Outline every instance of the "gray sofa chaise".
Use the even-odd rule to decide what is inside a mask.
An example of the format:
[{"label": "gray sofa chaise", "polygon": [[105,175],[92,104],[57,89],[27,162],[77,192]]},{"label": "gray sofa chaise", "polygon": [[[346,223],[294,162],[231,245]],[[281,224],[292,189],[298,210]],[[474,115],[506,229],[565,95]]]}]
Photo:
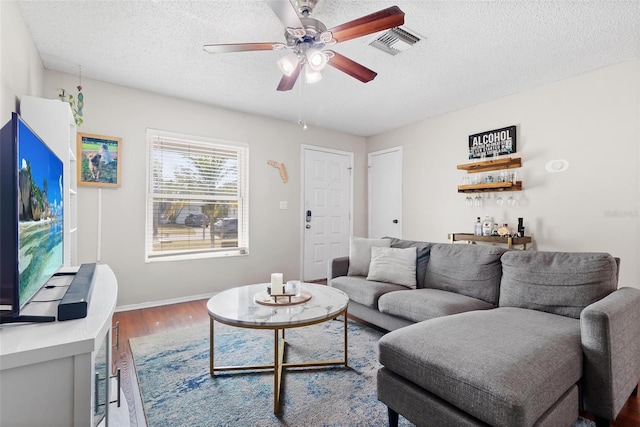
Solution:
[{"label": "gray sofa chaise", "polygon": [[[349,312],[354,316],[391,332],[382,337],[379,345],[378,398],[389,407],[389,425],[398,425],[398,413],[419,426],[572,426],[581,408],[595,415],[597,426],[605,426],[616,417],[630,395],[636,393],[640,374],[640,290],[633,288],[617,288],[618,263],[610,254],[519,251],[508,251],[493,246],[418,242],[388,238],[388,247],[398,249],[415,248],[415,286],[394,283],[394,256],[381,262],[379,254],[387,254],[390,250],[372,249],[371,267],[377,262],[376,273],[351,269],[349,257],[337,258],[330,264],[330,285],[346,292],[350,296]],[[378,275],[382,265],[388,274]],[[408,273],[399,268],[398,277]]]}]

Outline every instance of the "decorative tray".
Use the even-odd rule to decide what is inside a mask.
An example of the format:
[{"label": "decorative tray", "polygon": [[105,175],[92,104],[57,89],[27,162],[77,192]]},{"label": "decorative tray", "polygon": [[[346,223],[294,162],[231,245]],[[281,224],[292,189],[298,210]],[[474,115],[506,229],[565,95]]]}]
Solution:
[{"label": "decorative tray", "polygon": [[262,291],[258,293],[254,296],[254,301],[259,304],[263,305],[272,306],[288,306],[300,304],[304,303],[310,300],[312,296],[310,292],[302,290],[299,296],[294,295],[296,294],[285,294],[272,296],[266,291]]}]

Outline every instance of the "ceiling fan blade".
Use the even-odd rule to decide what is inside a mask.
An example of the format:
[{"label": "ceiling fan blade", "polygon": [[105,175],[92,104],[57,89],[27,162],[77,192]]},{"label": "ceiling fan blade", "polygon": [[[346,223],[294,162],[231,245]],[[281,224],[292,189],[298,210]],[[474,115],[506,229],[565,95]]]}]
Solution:
[{"label": "ceiling fan blade", "polygon": [[294,70],[290,76],[284,75],[283,76],[277,88],[278,91],[286,91],[291,90],[294,86],[298,78],[302,68],[303,63],[298,63],[297,67]]},{"label": "ceiling fan blade", "polygon": [[297,29],[302,29],[304,32],[304,27],[297,12],[289,0],[270,0],[266,2],[270,5],[270,7],[286,28]]},{"label": "ceiling fan blade", "polygon": [[329,51],[333,53],[333,57],[329,59],[328,64],[341,71],[365,83],[366,83],[374,79],[377,75],[377,73],[346,57],[333,51]]},{"label": "ceiling fan blade", "polygon": [[249,51],[278,50],[286,49],[286,44],[275,42],[272,43],[245,43],[223,44],[204,45],[203,49],[207,52],[215,54],[222,53],[227,53]]},{"label": "ceiling fan blade", "polygon": [[356,38],[391,28],[400,26],[404,24],[404,13],[398,6],[393,6],[388,8],[343,24],[329,29],[336,41],[341,42]]}]

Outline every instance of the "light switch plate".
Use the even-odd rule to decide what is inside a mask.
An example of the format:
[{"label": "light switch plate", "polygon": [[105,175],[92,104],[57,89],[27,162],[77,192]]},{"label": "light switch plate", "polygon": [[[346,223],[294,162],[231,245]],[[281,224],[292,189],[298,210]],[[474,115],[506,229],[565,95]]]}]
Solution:
[{"label": "light switch plate", "polygon": [[287,205],[287,201],[280,201],[280,208],[281,210],[285,210],[288,209]]}]

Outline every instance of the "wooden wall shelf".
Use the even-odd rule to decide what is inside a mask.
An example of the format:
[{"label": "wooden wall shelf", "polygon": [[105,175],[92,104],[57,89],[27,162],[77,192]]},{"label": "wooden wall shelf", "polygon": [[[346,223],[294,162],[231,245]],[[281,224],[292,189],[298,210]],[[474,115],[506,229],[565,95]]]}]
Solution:
[{"label": "wooden wall shelf", "polygon": [[468,233],[452,233],[448,235],[448,237],[451,243],[458,241],[467,241],[468,243],[481,242],[494,243],[507,244],[509,250],[515,245],[521,245],[522,249],[526,250],[526,244],[533,242],[530,236],[516,237],[484,236],[479,236]]},{"label": "wooden wall shelf", "polygon": [[[456,165],[458,170],[464,170],[468,173],[475,173],[510,169],[521,168],[521,158],[504,157],[492,160]],[[507,181],[505,182],[487,182],[476,184],[468,184],[458,185],[458,193],[477,193],[488,192],[511,191],[522,191],[522,181]],[[515,174],[511,179],[515,179]]]},{"label": "wooden wall shelf", "polygon": [[461,170],[465,170],[469,173],[473,173],[497,170],[517,168],[521,167],[521,157],[514,158],[508,157],[510,158],[501,158],[494,160],[490,160],[479,162],[469,163],[457,165],[457,169]]},{"label": "wooden wall shelf", "polygon": [[511,182],[498,182],[477,184],[461,185],[458,186],[458,193],[475,193],[486,192],[509,191],[522,191],[522,182],[518,181],[514,184]]}]

